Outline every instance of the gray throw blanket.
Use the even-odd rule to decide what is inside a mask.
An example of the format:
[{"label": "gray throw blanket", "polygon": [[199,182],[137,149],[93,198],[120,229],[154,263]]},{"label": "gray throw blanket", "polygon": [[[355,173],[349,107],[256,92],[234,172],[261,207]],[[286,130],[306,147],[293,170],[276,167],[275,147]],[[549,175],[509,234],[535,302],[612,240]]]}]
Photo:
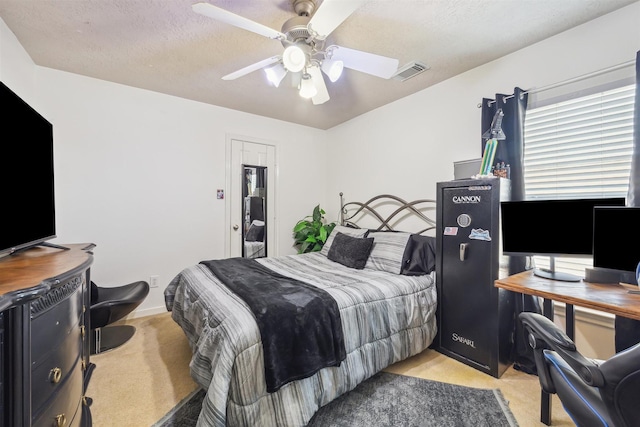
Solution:
[{"label": "gray throw blanket", "polygon": [[253,259],[240,258],[202,261],[227,287],[243,299],[251,309],[257,321],[261,336],[263,347],[266,383],[268,392],[274,392],[290,381],[309,377],[324,367],[339,366],[346,356],[339,309],[335,300],[325,291],[309,284],[279,274],[265,267]]}]

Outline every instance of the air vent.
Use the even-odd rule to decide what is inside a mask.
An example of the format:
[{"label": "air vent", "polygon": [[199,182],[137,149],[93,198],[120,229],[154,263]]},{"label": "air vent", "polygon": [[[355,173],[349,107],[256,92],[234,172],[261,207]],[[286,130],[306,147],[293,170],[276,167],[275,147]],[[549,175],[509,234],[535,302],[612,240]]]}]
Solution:
[{"label": "air vent", "polygon": [[404,81],[417,75],[431,68],[425,64],[417,61],[414,61],[407,64],[398,70],[391,78],[400,81]]}]

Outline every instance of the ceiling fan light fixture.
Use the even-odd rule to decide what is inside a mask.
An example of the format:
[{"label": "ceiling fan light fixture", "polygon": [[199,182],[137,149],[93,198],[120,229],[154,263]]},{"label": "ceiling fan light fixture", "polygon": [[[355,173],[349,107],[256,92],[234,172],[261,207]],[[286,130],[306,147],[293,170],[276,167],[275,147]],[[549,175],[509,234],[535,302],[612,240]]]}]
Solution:
[{"label": "ceiling fan light fixture", "polygon": [[278,87],[283,79],[286,75],[287,71],[282,63],[278,63],[270,67],[264,69],[264,70],[268,80],[276,87]]},{"label": "ceiling fan light fixture", "polygon": [[308,99],[314,97],[318,91],[310,75],[308,74],[304,74],[301,81],[299,93],[301,97]]},{"label": "ceiling fan light fixture", "polygon": [[388,79],[398,71],[398,59],[334,45],[324,48],[327,37],[357,9],[370,0],[288,0],[298,16],[286,20],[279,31],[224,9],[205,2],[197,3],[191,7],[194,12],[213,19],[257,34],[280,42],[284,48],[282,55],[273,56],[245,67],[222,77],[223,80],[233,80],[263,68],[268,79],[274,86],[279,87],[285,76],[289,75],[293,87],[297,87],[301,96],[311,99],[314,105],[323,104],[330,99],[326,84],[326,79],[335,82],[341,77],[344,67],[374,76]]},{"label": "ceiling fan light fixture", "polygon": [[333,82],[337,81],[341,75],[343,71],[344,65],[343,61],[339,60],[327,59],[323,61],[321,68],[324,73],[328,76],[330,81]]},{"label": "ceiling fan light fixture", "polygon": [[298,72],[303,70],[306,65],[306,56],[304,51],[297,45],[288,46],[285,50],[282,57],[284,66],[288,71],[294,72]]}]

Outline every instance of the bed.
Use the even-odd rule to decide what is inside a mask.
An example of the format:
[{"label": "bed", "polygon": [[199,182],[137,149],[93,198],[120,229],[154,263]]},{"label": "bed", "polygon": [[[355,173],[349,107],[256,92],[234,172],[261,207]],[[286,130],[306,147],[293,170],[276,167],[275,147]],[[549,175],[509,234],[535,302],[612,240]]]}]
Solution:
[{"label": "bed", "polygon": [[[305,426],[318,409],[390,365],[419,353],[429,347],[436,334],[435,238],[423,234],[436,225],[424,212],[435,209],[435,202],[428,200],[409,202],[390,195],[377,196],[364,203],[343,203],[341,193],[341,220],[320,252],[253,259],[207,260],[184,269],[170,283],[165,291],[166,306],[187,337],[193,354],[189,369],[193,378],[206,392],[197,426]],[[427,222],[427,227],[416,233],[396,232],[393,224],[408,216]],[[362,216],[376,219],[380,225],[374,228],[356,228],[354,218]],[[294,318],[287,320],[279,302],[293,306]],[[376,209],[395,206],[390,214],[382,216]],[[273,295],[278,285],[286,288],[282,295]],[[276,320],[269,320],[268,313],[279,313]],[[312,301],[324,300],[325,305],[306,303]]]}]

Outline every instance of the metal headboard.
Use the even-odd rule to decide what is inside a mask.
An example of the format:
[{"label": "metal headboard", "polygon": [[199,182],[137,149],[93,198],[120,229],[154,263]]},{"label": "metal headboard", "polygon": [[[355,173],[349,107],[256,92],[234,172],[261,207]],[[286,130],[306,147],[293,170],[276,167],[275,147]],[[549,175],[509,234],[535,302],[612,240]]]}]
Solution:
[{"label": "metal headboard", "polygon": [[[376,230],[380,231],[387,230],[398,231],[393,228],[391,221],[399,215],[410,215],[423,221],[428,226],[414,234],[421,234],[436,228],[436,221],[425,215],[423,211],[435,211],[437,201],[428,199],[421,199],[409,202],[396,196],[385,194],[376,196],[365,202],[352,202],[344,203],[343,194],[344,193],[340,192],[340,224],[342,225],[360,228],[353,219],[360,216],[370,215],[380,223]],[[377,206],[384,206],[388,208],[389,205],[398,207],[393,212],[385,217],[376,210]],[[352,213],[348,212],[353,209]]]}]

